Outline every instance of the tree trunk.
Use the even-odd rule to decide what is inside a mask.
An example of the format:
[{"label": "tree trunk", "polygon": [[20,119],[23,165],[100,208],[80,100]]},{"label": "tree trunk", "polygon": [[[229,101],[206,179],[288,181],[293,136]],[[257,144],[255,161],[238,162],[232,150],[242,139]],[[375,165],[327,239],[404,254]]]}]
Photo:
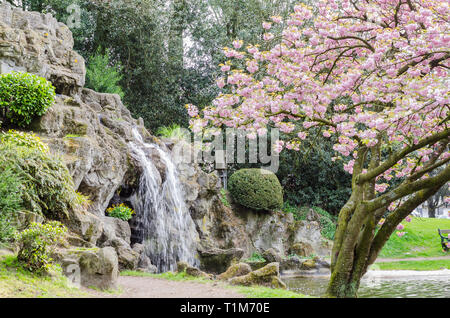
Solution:
[{"label": "tree trunk", "polygon": [[374,183],[367,183],[359,186],[353,185],[352,195],[349,200],[340,211],[331,258],[331,277],[326,293],[326,297],[337,297],[341,298],[356,297],[361,279],[367,271],[368,267],[374,262],[385,243],[396,229],[397,225],[417,207],[438,191],[442,184],[437,184],[431,188],[420,190],[412,195],[387,216],[385,222],[375,234],[376,226],[387,209],[387,205],[380,206],[375,209],[365,201],[373,197],[372,191]]}]

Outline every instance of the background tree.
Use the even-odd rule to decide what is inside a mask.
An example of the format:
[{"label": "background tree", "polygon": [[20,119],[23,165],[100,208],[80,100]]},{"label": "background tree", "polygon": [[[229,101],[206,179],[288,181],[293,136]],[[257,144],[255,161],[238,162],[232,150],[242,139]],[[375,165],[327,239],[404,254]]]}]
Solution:
[{"label": "background tree", "polygon": [[[224,76],[219,82],[221,87],[230,86],[202,111],[202,118],[192,120],[193,131],[199,131],[208,126],[245,128],[249,135],[264,134],[269,126],[278,127],[283,133],[297,136],[275,144],[275,150],[280,152],[284,148],[300,150],[302,141],[307,138],[312,127],[318,128],[326,139],[334,135],[337,141],[332,148],[344,162],[344,168],[352,174],[352,194],[340,212],[332,253],[331,266],[332,272],[327,294],[334,297],[355,297],[362,277],[400,222],[450,180],[450,153],[448,149],[450,130],[447,125],[449,110],[448,70],[450,53],[448,49],[450,9],[447,1],[403,0],[382,1],[325,0],[318,2],[317,13],[306,5],[297,5],[282,32],[282,40],[269,51],[261,51],[255,46],[243,46],[243,42],[235,41],[233,48],[224,50],[232,65],[224,71]],[[391,211],[377,232],[376,226],[387,210]],[[269,41],[275,37],[269,30],[263,37]],[[272,17],[272,23],[282,22],[278,17]],[[196,114],[195,107],[189,106],[190,113]],[[429,174],[441,167],[435,176]],[[394,178],[400,182],[388,184]]]}]

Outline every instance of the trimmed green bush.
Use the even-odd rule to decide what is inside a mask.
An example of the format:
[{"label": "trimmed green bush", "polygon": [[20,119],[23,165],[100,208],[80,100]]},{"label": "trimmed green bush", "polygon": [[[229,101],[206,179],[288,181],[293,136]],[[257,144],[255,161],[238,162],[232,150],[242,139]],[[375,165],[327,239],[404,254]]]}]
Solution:
[{"label": "trimmed green bush", "polygon": [[[77,197],[75,192],[72,178],[67,168],[61,158],[53,156],[50,152],[41,149],[46,149],[46,145],[31,135],[23,138],[18,138],[16,143],[14,138],[6,138],[7,142],[0,143],[0,167],[9,167],[14,179],[20,180],[21,188],[26,190],[22,191],[21,202],[21,210],[40,214],[53,219],[60,219],[66,217],[70,208],[75,208],[77,205]],[[26,145],[23,145],[23,140],[27,141]]]},{"label": "trimmed green bush", "polygon": [[19,244],[19,250],[17,258],[24,266],[26,268],[32,272],[48,272],[53,264],[53,259],[51,258],[49,249],[63,240],[65,235],[67,232],[67,228],[58,221],[53,221],[43,224],[32,222],[29,227],[17,234],[16,239]]},{"label": "trimmed green bush", "polygon": [[22,127],[27,127],[36,116],[42,116],[53,103],[55,98],[55,89],[50,82],[43,78],[29,73],[11,72],[9,73],[0,75],[0,109],[3,113],[3,120],[8,119],[12,123]]},{"label": "trimmed green bush", "polygon": [[283,205],[283,191],[279,181],[275,174],[265,169],[263,174],[261,169],[253,168],[255,169],[242,169],[235,172],[229,179],[229,190],[234,200],[243,206],[256,210],[272,210],[281,209]]}]

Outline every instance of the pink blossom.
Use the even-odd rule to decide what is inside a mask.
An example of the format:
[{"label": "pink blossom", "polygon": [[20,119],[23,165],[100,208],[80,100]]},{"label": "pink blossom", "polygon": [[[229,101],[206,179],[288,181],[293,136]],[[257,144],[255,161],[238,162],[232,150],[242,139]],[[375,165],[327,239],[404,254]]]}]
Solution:
[{"label": "pink blossom", "polygon": [[262,25],[264,29],[268,30],[270,29],[272,24],[269,22],[263,22]]},{"label": "pink blossom", "polygon": [[404,229],[404,225],[402,224],[398,224],[400,225],[397,225],[396,229],[399,230],[403,230]]}]

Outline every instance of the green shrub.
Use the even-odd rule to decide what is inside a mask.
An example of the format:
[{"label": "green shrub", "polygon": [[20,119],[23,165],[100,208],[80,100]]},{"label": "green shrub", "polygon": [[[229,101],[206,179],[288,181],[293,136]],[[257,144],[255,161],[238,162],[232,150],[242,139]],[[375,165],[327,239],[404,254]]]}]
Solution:
[{"label": "green shrub", "polygon": [[22,193],[22,197],[21,209],[46,216],[55,219],[60,219],[66,217],[70,208],[74,208],[77,203],[77,198],[74,189],[72,178],[62,159],[40,150],[40,146],[33,147],[17,145],[10,143],[0,143],[0,167],[10,167],[11,172],[17,180],[20,180],[22,189],[26,189]]},{"label": "green shrub", "polygon": [[4,243],[12,239],[15,231],[15,221],[17,217],[17,212],[21,209],[22,203],[22,197],[24,189],[22,185],[22,180],[15,175],[12,169],[8,166],[0,166],[0,242]]},{"label": "green shrub", "polygon": [[12,72],[0,75],[0,109],[3,113],[3,119],[9,119],[11,123],[24,127],[30,124],[35,117],[44,115],[48,108],[53,104],[55,97],[55,89],[50,82],[43,78],[29,73]]},{"label": "green shrub", "polygon": [[271,210],[280,209],[283,205],[283,190],[275,174],[267,170],[262,173],[262,169],[253,168],[255,169],[242,169],[235,172],[229,179],[229,190],[234,200],[240,204],[246,207],[257,210]]},{"label": "green shrub", "polygon": [[110,217],[113,217],[121,219],[125,221],[127,221],[132,218],[132,216],[135,212],[130,208],[125,205],[126,204],[121,203],[120,205],[114,205],[111,207],[107,209],[107,212]]},{"label": "green shrub", "polygon": [[105,93],[118,94],[122,98],[124,97],[124,93],[119,83],[123,76],[120,73],[120,65],[116,66],[112,65],[110,58],[110,54],[107,49],[105,54],[101,54],[101,48],[98,48],[96,54],[89,58],[87,67],[86,72],[86,84],[85,86],[99,92]]},{"label": "green shrub", "polygon": [[256,252],[254,252],[249,258],[244,261],[251,262],[266,262],[266,259],[260,254]]},{"label": "green shrub", "polygon": [[9,144],[22,147],[26,147],[26,148],[38,150],[44,153],[49,153],[49,146],[43,143],[39,137],[31,133],[22,132],[14,130],[10,130],[6,133],[0,134],[0,142],[3,144]]},{"label": "green shrub", "polygon": [[170,126],[163,126],[158,128],[156,132],[157,135],[162,137],[179,141],[188,138],[190,138],[190,135],[186,135],[184,130],[178,125],[174,124]]},{"label": "green shrub", "polygon": [[44,224],[36,223],[31,223],[29,227],[16,235],[16,240],[19,244],[18,261],[23,264],[23,266],[32,272],[47,272],[51,269],[53,260],[50,256],[50,249],[63,240],[68,229],[58,221],[52,221]]}]

